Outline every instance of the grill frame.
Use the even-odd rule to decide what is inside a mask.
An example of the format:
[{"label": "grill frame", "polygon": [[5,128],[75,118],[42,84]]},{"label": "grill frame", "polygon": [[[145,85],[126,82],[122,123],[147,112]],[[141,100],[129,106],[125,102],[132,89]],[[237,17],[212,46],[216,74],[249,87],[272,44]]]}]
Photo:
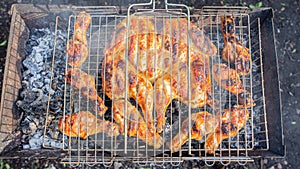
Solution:
[{"label": "grill frame", "polygon": [[[281,99],[279,89],[278,64],[274,40],[273,14],[273,10],[269,8],[265,8],[258,11],[251,12],[249,17],[257,18],[259,17],[261,21],[261,36],[267,38],[262,38],[262,50],[263,56],[265,85],[266,111],[272,113],[267,113],[266,115],[269,132],[269,150],[262,150],[248,151],[248,155],[251,157],[262,156],[283,156],[285,152],[282,129],[281,110]],[[41,6],[37,7],[33,5],[13,5],[12,10],[12,23],[20,22],[25,27],[30,29],[35,28],[39,28],[47,26],[46,20],[55,21],[55,15],[59,15],[64,16],[66,10],[70,13],[75,9],[81,10],[75,7],[76,8],[71,9],[67,6],[51,6],[48,8],[45,6]],[[10,33],[4,77],[1,105],[1,113],[4,110],[7,99],[6,93],[8,93],[8,87],[9,82],[7,78],[12,76],[9,73],[9,69],[15,67],[17,60],[20,62],[24,56],[18,56],[11,50],[12,44],[18,44],[17,48],[23,46],[26,40],[26,33],[28,37],[29,29],[22,30],[22,35],[15,24],[11,24],[11,32],[17,32],[15,33]],[[28,157],[32,155],[29,151],[21,150],[20,151],[8,152],[0,155],[3,157],[8,158],[13,158]],[[43,157],[52,158],[57,158],[57,154],[55,153],[51,155],[48,150],[41,150],[35,158]],[[12,120],[12,121],[16,122],[18,111],[15,107],[8,110]],[[10,131],[13,131],[17,124],[12,123]],[[22,86],[15,86],[14,91],[18,91]],[[67,153],[65,151],[55,150],[55,152]],[[35,15],[36,20],[34,22],[31,15]],[[17,93],[12,100],[17,101]],[[15,62],[10,60],[13,57],[17,58]],[[19,71],[16,71],[17,80],[22,78],[17,76]],[[1,123],[1,129],[4,127]],[[110,12],[115,10],[107,10]],[[182,158],[178,161],[184,160]],[[19,49],[18,52],[23,49]],[[2,113],[0,118],[2,118]]]}]

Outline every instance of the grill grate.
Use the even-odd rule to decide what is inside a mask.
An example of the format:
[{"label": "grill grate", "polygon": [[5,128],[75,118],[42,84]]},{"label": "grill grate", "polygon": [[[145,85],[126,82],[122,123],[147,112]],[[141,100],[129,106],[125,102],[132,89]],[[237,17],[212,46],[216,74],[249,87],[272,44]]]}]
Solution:
[{"label": "grill grate", "polygon": [[[189,11],[184,13],[169,9],[156,11],[155,9],[136,13],[128,16],[106,14],[100,13],[96,10],[91,12],[91,21],[88,31],[88,59],[80,66],[81,76],[85,73],[95,78],[94,82],[86,79],[81,79],[87,86],[95,84],[98,94],[108,108],[104,116],[98,116],[93,109],[94,104],[98,102],[82,96],[82,89],[76,90],[71,86],[78,80],[71,77],[71,82],[63,81],[64,85],[63,104],[63,112],[58,112],[63,119],[80,111],[90,111],[99,119],[115,123],[112,105],[120,100],[126,100],[124,108],[124,121],[124,127],[127,128],[131,120],[128,111],[132,105],[136,109],[136,113],[141,113],[141,109],[136,100],[130,99],[130,90],[125,90],[123,99],[110,100],[104,93],[106,86],[102,86],[103,80],[107,74],[103,72],[109,62],[105,57],[105,51],[111,43],[115,45],[118,37],[115,33],[119,24],[127,18],[138,18],[137,21],[142,21],[146,18],[156,24],[168,22],[184,19],[193,21],[201,29],[205,30],[205,34],[217,49],[217,53],[205,60],[204,69],[209,71],[210,75],[206,76],[211,80],[212,103],[216,100],[220,101],[219,110],[206,105],[194,109],[191,102],[193,94],[192,90],[191,73],[194,66],[189,62],[192,54],[190,47],[192,42],[189,31],[185,32],[187,39],[184,43],[188,45],[187,56],[187,76],[186,83],[187,101],[183,101],[175,97],[168,107],[166,113],[167,119],[161,136],[164,143],[159,149],[153,148],[137,137],[128,136],[128,131],[114,137],[110,137],[103,133],[92,135],[86,138],[61,136],[60,140],[65,144],[63,149],[68,151],[69,155],[65,161],[72,164],[85,163],[89,164],[102,163],[110,166],[114,160],[120,160],[129,159],[141,165],[151,163],[162,164],[169,162],[175,165],[183,160],[198,159],[205,160],[207,165],[212,165],[217,161],[224,163],[237,160],[241,164],[252,159],[248,156],[248,150],[259,149],[268,149],[268,134],[267,130],[263,79],[262,58],[260,30],[260,19],[250,20],[246,8],[204,8],[197,13],[190,15]],[[192,139],[192,114],[202,111],[206,111],[217,117],[214,121],[220,121],[221,117],[217,114],[227,109],[240,100],[232,94],[221,88],[219,84],[213,80],[214,73],[212,69],[213,65],[224,63],[228,64],[221,59],[224,42],[221,25],[220,16],[234,16],[234,23],[237,35],[243,45],[248,47],[252,61],[252,68],[250,74],[241,76],[243,86],[254,100],[255,104],[247,109],[250,116],[246,124],[235,137],[223,140],[221,144],[214,154],[205,154],[204,142],[208,136],[206,133],[200,141]],[[167,145],[182,127],[182,122],[188,118],[188,141],[180,148],[178,152],[172,153]],[[56,23],[56,34],[67,29],[67,39],[72,39],[75,31],[75,25],[78,15],[70,15],[68,22],[58,17]],[[63,49],[56,47],[53,56],[53,65],[52,76],[55,76],[55,69],[75,69],[67,64],[67,56],[63,58],[66,63],[65,67],[58,67],[54,65],[61,59],[56,56],[58,52],[66,53]],[[129,59],[125,59],[124,76],[129,80]],[[124,48],[127,54],[130,49],[128,36],[120,48]],[[48,105],[47,116],[57,114]],[[95,123],[95,129],[104,128],[104,123]],[[135,30],[135,34],[149,33],[148,28],[147,31]],[[172,35],[172,27],[169,32],[162,33],[162,35]],[[161,24],[159,29],[165,30],[166,24]],[[172,68],[166,72],[173,75]],[[167,2],[167,7],[176,6]],[[190,31],[190,25],[188,21],[186,26]],[[127,35],[133,30],[126,29]],[[50,125],[46,122],[45,131]],[[161,51],[153,50],[156,55]],[[135,70],[139,71],[141,69],[138,65]],[[53,102],[49,96],[49,105]],[[154,111],[156,107],[156,100],[154,100]],[[167,52],[172,53],[172,46]],[[160,68],[155,63],[154,69]],[[151,51],[146,50],[147,57]],[[146,75],[146,79],[150,81],[150,77]],[[179,84],[183,79],[177,79]],[[125,86],[129,85],[126,79]],[[179,87],[174,91],[176,92],[181,88]],[[146,141],[150,138],[147,134]],[[124,58],[130,57],[124,54]],[[44,133],[44,139],[48,134]],[[157,91],[154,86],[153,92]],[[78,131],[82,129],[78,126]],[[156,115],[154,112],[154,120]]]}]

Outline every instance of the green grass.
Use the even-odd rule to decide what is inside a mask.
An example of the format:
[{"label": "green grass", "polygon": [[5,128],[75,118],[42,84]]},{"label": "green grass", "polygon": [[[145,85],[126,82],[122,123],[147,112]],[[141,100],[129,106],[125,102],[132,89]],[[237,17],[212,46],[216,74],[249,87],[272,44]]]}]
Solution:
[{"label": "green grass", "polygon": [[253,4],[249,5],[249,7],[251,10],[258,8],[261,8],[263,4],[262,4],[261,0],[260,2],[256,3],[256,5],[251,5]]}]

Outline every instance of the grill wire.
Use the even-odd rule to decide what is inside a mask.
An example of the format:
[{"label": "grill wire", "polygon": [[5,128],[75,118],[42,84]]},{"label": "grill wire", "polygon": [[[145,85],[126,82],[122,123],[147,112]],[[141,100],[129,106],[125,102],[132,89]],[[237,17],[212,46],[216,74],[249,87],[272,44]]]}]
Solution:
[{"label": "grill wire", "polygon": [[[178,153],[170,153],[170,149],[164,144],[159,149],[155,149],[136,137],[127,136],[125,131],[125,136],[121,134],[112,138],[103,133],[99,133],[90,136],[85,139],[77,137],[69,137],[65,135],[60,138],[64,145],[63,150],[69,151],[69,155],[64,161],[71,164],[84,163],[94,165],[92,164],[101,163],[108,166],[112,165],[113,161],[122,160],[131,160],[141,165],[148,165],[152,163],[159,165],[166,163],[171,163],[176,166],[183,160],[201,159],[205,161],[207,165],[213,165],[216,161],[226,164],[232,161],[237,161],[242,164],[247,161],[252,161],[248,155],[248,151],[259,149],[269,149],[266,122],[266,115],[264,99],[263,72],[262,55],[260,38],[260,18],[250,19],[249,14],[244,11],[244,8],[207,8],[207,10],[203,10],[198,14],[184,16],[178,13],[170,15],[163,13],[157,15],[142,13],[136,18],[162,18],[166,21],[176,18],[188,18],[201,28],[205,29],[205,33],[217,48],[217,52],[216,56],[211,56],[208,66],[210,70],[214,64],[225,63],[221,58],[224,41],[222,33],[220,16],[234,16],[235,20],[236,33],[243,45],[248,47],[251,55],[252,63],[252,69],[250,75],[246,75],[241,78],[244,88],[249,91],[256,105],[248,109],[250,117],[246,124],[239,132],[237,136],[223,140],[219,147],[214,154],[210,155],[205,153],[204,142],[208,135],[204,135],[202,140],[198,141],[194,140],[190,140],[182,146]],[[99,14],[96,12],[91,14],[92,17],[87,34],[89,50],[89,55],[85,62],[80,66],[80,70],[94,77],[98,95],[101,97],[108,109],[105,115],[97,118],[114,122],[112,107],[113,101],[103,94],[102,77],[102,62],[106,62],[104,54],[107,46],[117,38],[115,32],[119,23],[126,19],[126,16],[119,15]],[[192,120],[190,115],[200,111],[207,111],[215,116],[218,111],[206,106],[198,108],[194,108],[177,100],[173,100],[166,111],[167,121],[161,136],[165,143],[169,141],[177,134],[181,127],[181,123],[186,119]],[[80,92],[71,87],[73,82],[70,84],[63,80],[64,87],[63,102],[63,112],[53,112],[48,106],[47,113],[47,117],[54,114],[64,118],[69,114],[75,114],[82,110],[93,112],[93,102],[84,97],[79,94]],[[223,89],[211,78],[212,94],[214,100],[219,100],[221,104],[221,111],[228,108],[235,100],[232,94]],[[56,33],[63,31],[68,35],[67,39],[71,39],[74,32],[74,25],[77,15],[70,15],[68,22],[58,17],[56,24]],[[59,59],[56,54],[65,50],[55,47],[52,63],[53,67],[52,74],[54,77],[56,67],[54,66]],[[124,108],[126,110],[129,104],[133,105],[136,109],[140,110],[139,105],[132,99],[127,99],[130,100]],[[45,132],[49,126],[46,120]],[[191,134],[191,122],[189,128],[189,137]],[[96,129],[104,126],[96,124]],[[189,87],[186,92],[192,92]],[[46,131],[43,137],[47,137]],[[124,111],[125,117],[128,112]],[[71,67],[66,64],[67,69]],[[212,77],[214,72],[210,71]],[[67,61],[67,54],[64,59]],[[53,87],[52,80],[50,86]],[[126,95],[130,92],[126,90]],[[129,122],[126,118],[124,122]],[[49,105],[51,101],[49,97]]]}]

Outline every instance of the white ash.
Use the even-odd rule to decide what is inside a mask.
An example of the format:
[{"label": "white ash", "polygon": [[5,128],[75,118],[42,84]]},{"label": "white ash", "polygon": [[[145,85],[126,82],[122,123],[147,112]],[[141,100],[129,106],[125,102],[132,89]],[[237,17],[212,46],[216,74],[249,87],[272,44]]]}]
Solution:
[{"label": "white ash", "polygon": [[[56,43],[56,48],[63,49],[59,54],[61,56],[55,56],[55,68],[58,67],[54,73],[51,73],[55,34],[51,29],[33,29],[25,47],[27,54],[23,61],[22,88],[20,92],[20,98],[15,104],[25,113],[20,125],[23,133],[22,142],[22,149],[38,149],[42,148],[43,142],[43,137],[48,100],[49,93],[51,100],[56,100],[54,105],[50,104],[50,111],[58,114],[62,113],[62,102],[60,98],[63,98],[63,94],[64,86],[58,82],[63,82],[64,76],[65,55],[66,34],[59,30],[58,30],[56,38],[58,40]],[[52,118],[48,118],[48,122],[51,127],[45,132],[50,136],[45,143],[46,146],[58,148],[62,148],[62,143],[56,138],[61,137],[55,123],[59,117],[51,114]],[[52,77],[52,83],[55,83],[55,89],[50,86],[51,82],[51,75]]]}]

